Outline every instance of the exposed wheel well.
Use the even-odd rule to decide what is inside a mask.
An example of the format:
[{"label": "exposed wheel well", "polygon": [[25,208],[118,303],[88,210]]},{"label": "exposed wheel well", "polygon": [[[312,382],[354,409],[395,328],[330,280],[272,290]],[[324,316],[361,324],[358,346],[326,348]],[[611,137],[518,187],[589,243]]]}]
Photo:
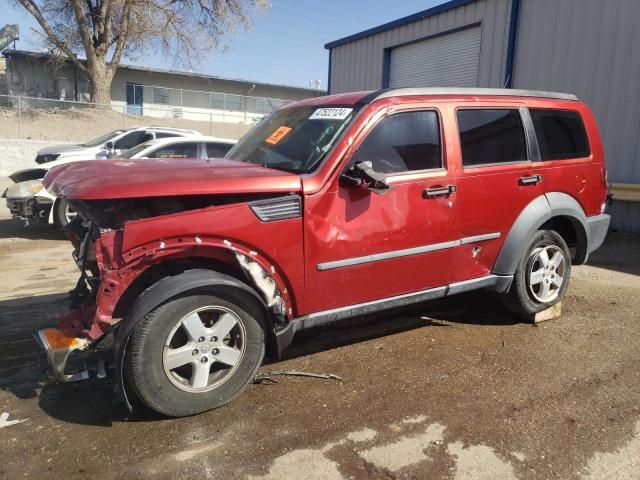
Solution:
[{"label": "exposed wheel well", "polygon": [[585,261],[587,250],[587,239],[585,229],[577,219],[567,216],[556,216],[544,223],[539,230],[552,230],[558,233],[563,239],[569,248],[572,256],[572,263],[576,264],[580,264]]},{"label": "exposed wheel well", "polygon": [[[135,279],[119,300],[113,312],[113,318],[120,318],[126,315],[142,292],[164,278],[179,275],[187,271],[196,269],[201,270],[210,270],[230,276],[245,284],[255,290],[245,271],[236,263],[208,257],[189,257],[168,259],[150,267]],[[273,332],[274,320],[271,314],[262,307],[258,301],[249,294],[238,289],[229,289],[229,287],[220,287],[222,291],[226,289],[231,296],[238,295],[255,304],[255,308],[263,310],[265,326],[265,336],[267,340],[267,356],[274,356],[277,349]],[[199,291],[206,291],[208,287],[202,287]]]},{"label": "exposed wheel well", "polygon": [[197,269],[203,269],[216,271],[233,277],[244,283],[249,284],[246,276],[239,266],[221,260],[208,257],[192,257],[186,258],[173,258],[153,265],[147,269],[133,281],[119,300],[114,310],[113,317],[123,317],[139,295],[146,289],[161,279],[170,276],[178,275],[188,270]]}]

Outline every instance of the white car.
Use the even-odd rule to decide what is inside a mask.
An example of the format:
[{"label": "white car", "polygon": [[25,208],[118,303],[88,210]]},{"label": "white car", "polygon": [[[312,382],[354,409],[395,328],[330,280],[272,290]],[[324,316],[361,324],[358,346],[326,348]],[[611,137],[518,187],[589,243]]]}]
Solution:
[{"label": "white car", "polygon": [[200,135],[196,130],[189,130],[152,126],[150,127],[132,127],[115,130],[82,144],[58,145],[47,147],[37,152],[35,161],[39,164],[46,164],[53,163],[49,167],[62,163],[97,158],[107,158],[115,156],[141,143],[154,139]]},{"label": "white car", "polygon": [[[27,224],[34,222],[53,224],[63,228],[76,214],[69,207],[64,199],[60,199],[51,195],[43,188],[42,180],[49,168],[66,163],[81,160],[73,158],[66,162],[61,159],[43,164],[38,169],[24,170],[10,176],[15,183],[6,190],[3,195],[6,199],[6,203],[13,217],[25,220]],[[177,160],[181,158],[223,158],[237,140],[225,139],[195,134],[190,136],[163,138],[144,142],[116,156],[115,158],[137,159],[144,158],[169,158]],[[28,178],[17,182],[20,176]]]}]

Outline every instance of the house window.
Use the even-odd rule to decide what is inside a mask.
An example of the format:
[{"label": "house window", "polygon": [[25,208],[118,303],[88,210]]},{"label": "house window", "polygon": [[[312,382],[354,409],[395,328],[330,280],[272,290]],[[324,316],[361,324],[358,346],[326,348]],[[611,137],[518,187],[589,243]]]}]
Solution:
[{"label": "house window", "polygon": [[231,111],[241,111],[244,109],[243,104],[244,104],[243,100],[244,100],[242,96],[236,95],[225,95],[225,100],[226,110]]},{"label": "house window", "polygon": [[161,88],[155,87],[153,89],[153,93],[154,103],[159,104],[169,104],[169,89],[165,88]]},{"label": "house window", "polygon": [[276,110],[282,106],[287,102],[279,99],[269,98],[256,98],[256,113],[263,114],[268,114]]},{"label": "house window", "polygon": [[224,104],[224,94],[218,93],[210,93],[209,96],[209,104],[210,108],[218,110],[223,110],[225,109]]},{"label": "house window", "polygon": [[209,104],[210,108],[218,110],[233,111],[244,111],[244,97],[239,95],[228,94],[218,93],[209,93]]}]

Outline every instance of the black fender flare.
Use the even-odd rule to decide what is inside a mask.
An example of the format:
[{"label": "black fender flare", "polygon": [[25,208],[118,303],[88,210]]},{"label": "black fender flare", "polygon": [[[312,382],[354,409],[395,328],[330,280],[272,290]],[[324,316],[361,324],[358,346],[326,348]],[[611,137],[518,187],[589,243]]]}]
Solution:
[{"label": "black fender flare", "polygon": [[574,261],[575,265],[586,262],[588,254],[588,247],[590,240],[585,212],[577,201],[569,195],[559,192],[551,192],[537,197],[528,204],[519,215],[510,230],[491,271],[497,275],[513,275],[522,256],[524,247],[535,231],[554,217],[565,217],[569,219],[575,228],[578,239],[578,247]]},{"label": "black fender flare", "polygon": [[[248,285],[231,276],[211,270],[201,269],[192,269],[174,276],[165,277],[146,289],[136,300],[122,321],[118,323],[117,328],[114,333],[114,345],[113,349],[116,373],[116,396],[122,399],[129,410],[133,410],[126,388],[124,380],[124,359],[129,338],[134,328],[150,311],[172,299],[191,291],[207,288],[213,288],[231,293],[246,294],[253,298],[264,312],[266,318],[268,318],[269,312],[267,305],[259,294]],[[273,332],[265,331],[266,340],[272,342]],[[269,325],[265,325],[266,330],[270,330]]]}]

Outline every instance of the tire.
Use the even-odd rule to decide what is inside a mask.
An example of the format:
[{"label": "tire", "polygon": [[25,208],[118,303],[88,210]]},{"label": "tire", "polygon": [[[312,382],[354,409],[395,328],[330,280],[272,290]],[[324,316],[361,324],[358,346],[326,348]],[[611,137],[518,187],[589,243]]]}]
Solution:
[{"label": "tire", "polygon": [[263,359],[265,351],[265,334],[259,316],[251,306],[236,298],[198,294],[175,299],[154,309],[134,328],[129,341],[125,358],[125,376],[130,389],[148,407],[163,415],[173,417],[189,416],[220,407],[239,395],[253,378]]},{"label": "tire", "polygon": [[[56,227],[62,230],[72,219],[70,215],[68,203],[65,199],[59,197],[55,202],[52,208],[54,209],[53,214],[53,220]],[[71,213],[75,216],[75,212]]]},{"label": "tire", "polygon": [[565,293],[569,283],[571,271],[571,257],[569,249],[564,240],[557,232],[550,230],[539,230],[531,238],[517,267],[512,284],[508,293],[502,296],[504,305],[510,310],[518,314],[531,315],[544,310],[561,301]]}]

